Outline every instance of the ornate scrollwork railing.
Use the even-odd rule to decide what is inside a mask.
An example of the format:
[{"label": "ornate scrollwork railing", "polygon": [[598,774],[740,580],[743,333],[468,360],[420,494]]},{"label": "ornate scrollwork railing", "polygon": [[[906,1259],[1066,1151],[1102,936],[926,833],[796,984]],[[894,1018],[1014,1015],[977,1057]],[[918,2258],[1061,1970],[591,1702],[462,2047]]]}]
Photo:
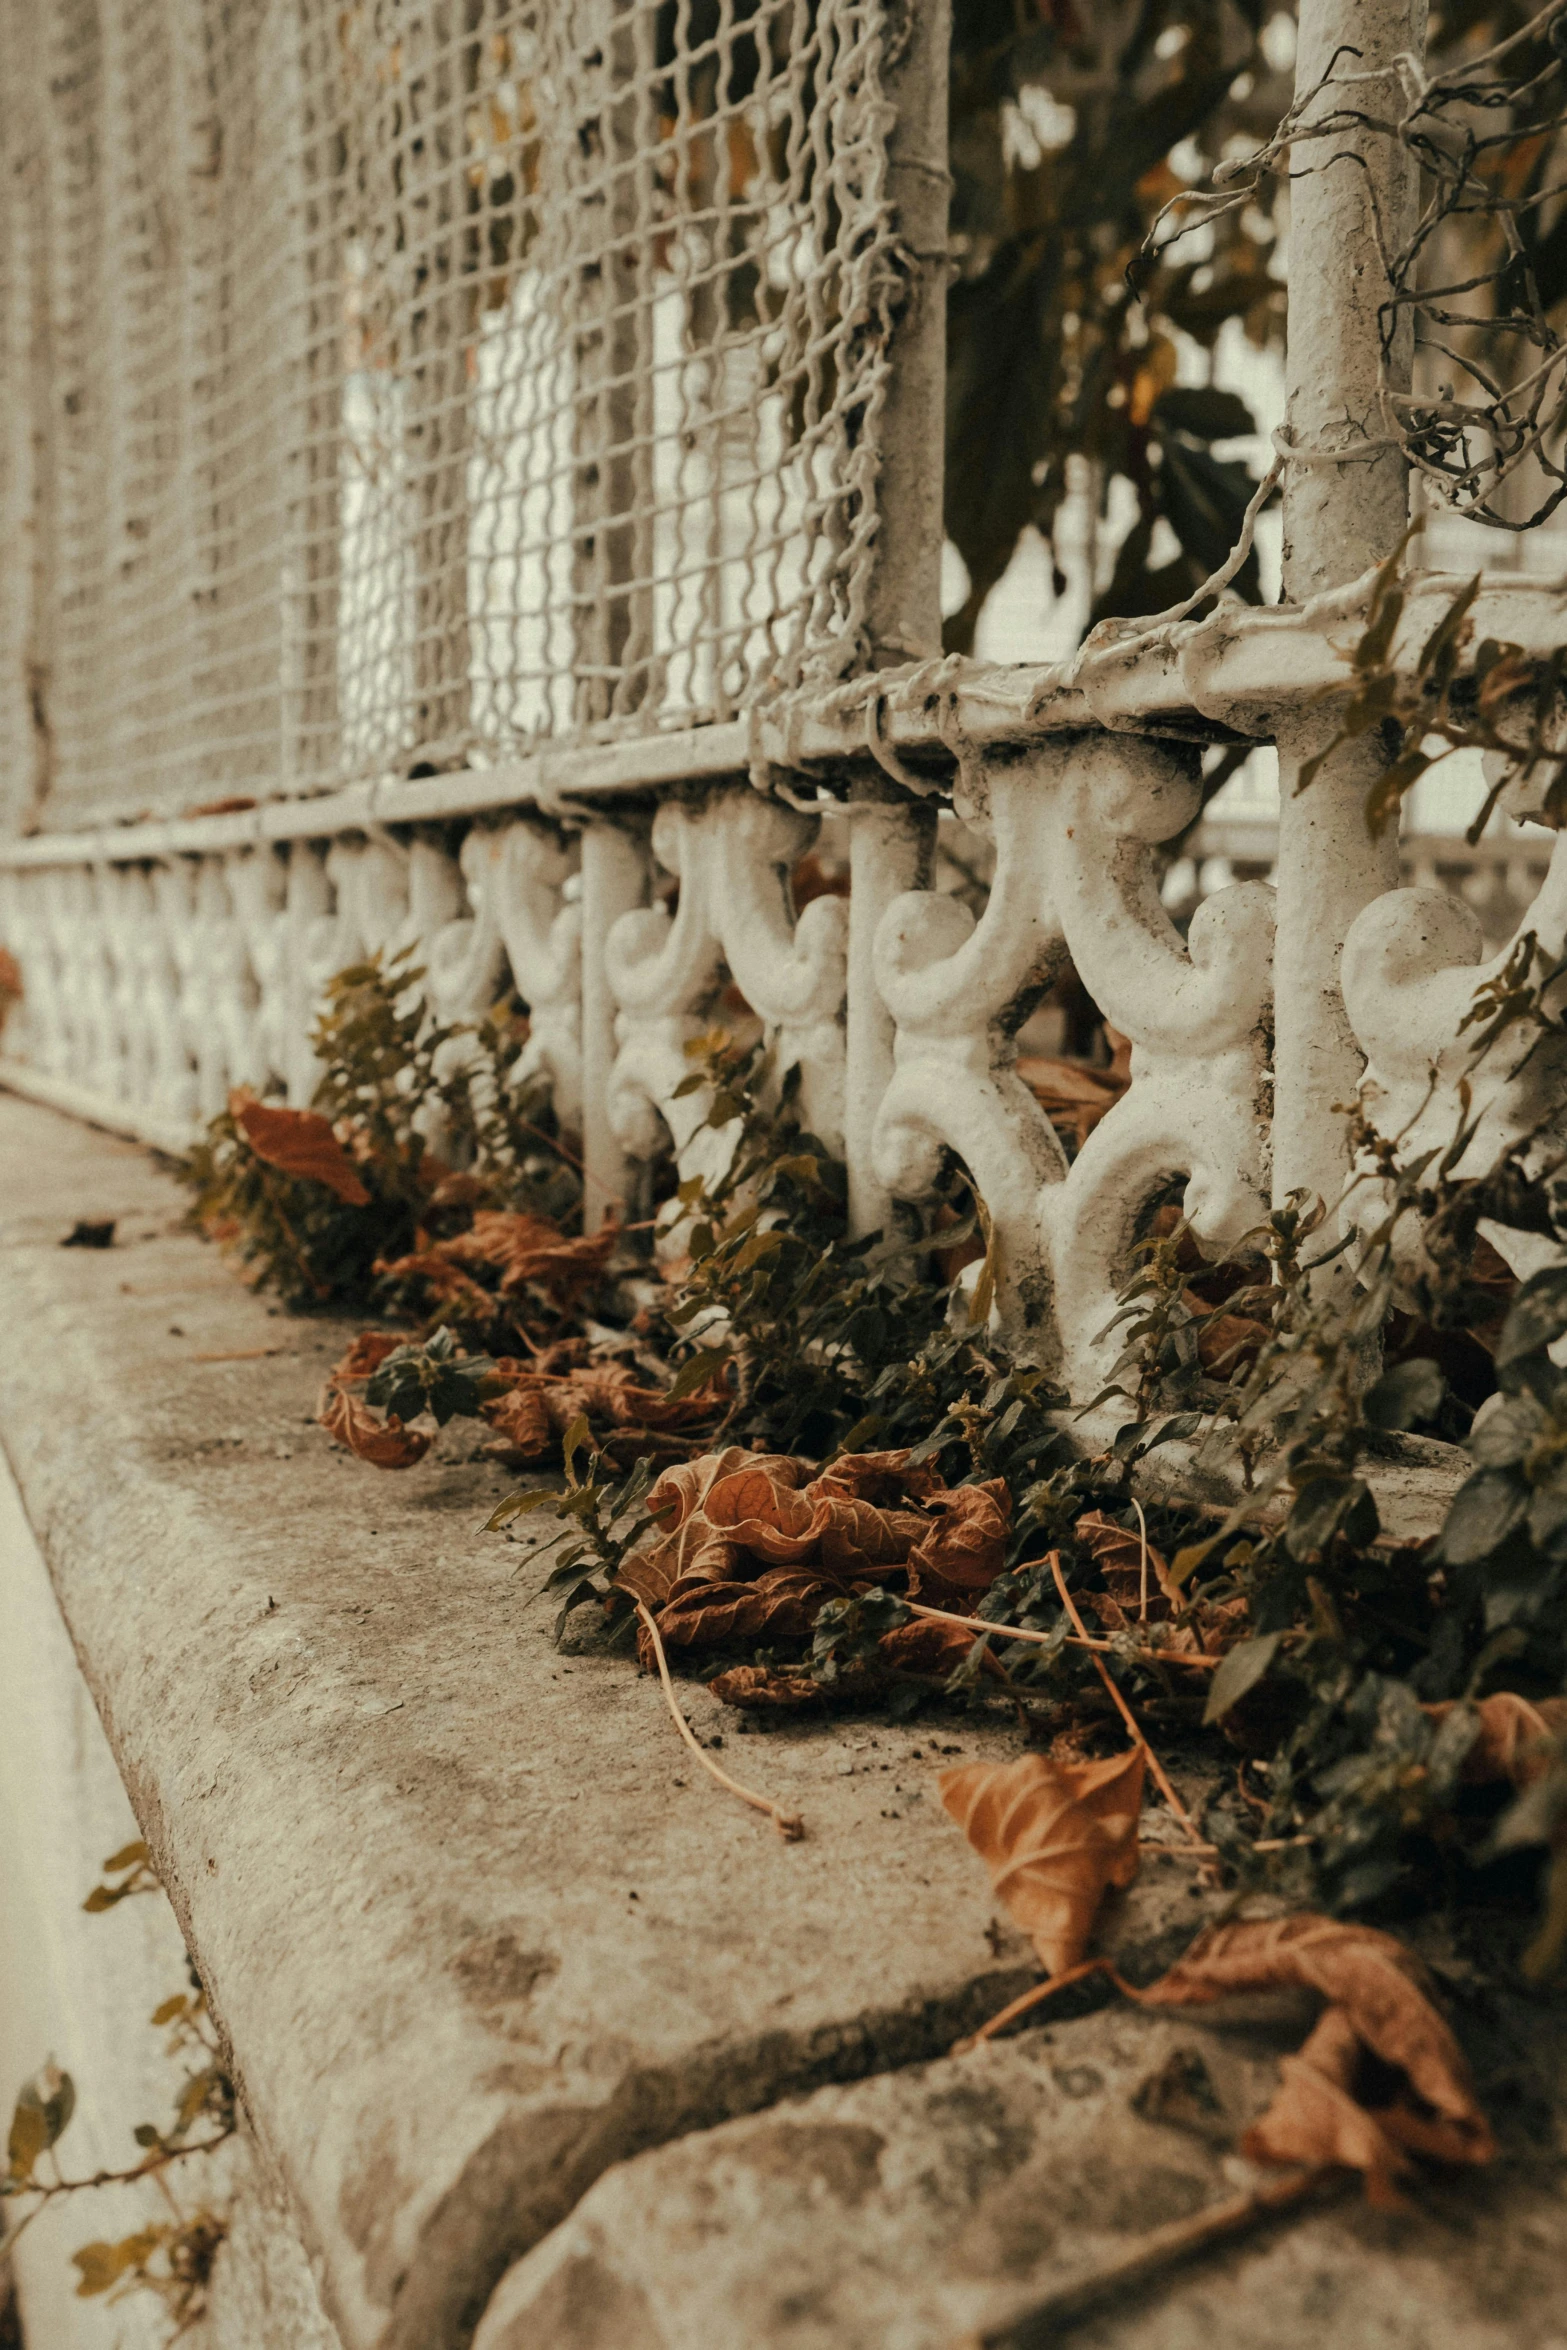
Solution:
[{"label": "ornate scrollwork railing", "polygon": [[[512,779],[443,777],[382,789],[373,803],[307,804],[15,842],[0,850],[0,936],[24,975],[0,1063],[5,1082],[175,1148],[241,1084],[303,1104],[316,1084],[310,1029],[325,980],[359,958],[408,953],[442,1022],[476,1018],[509,989],[529,1008],[531,1034],[521,1073],[548,1079],[562,1120],[587,1134],[592,1214],[633,1197],[643,1165],[669,1151],[689,1175],[721,1156],[685,1047],[715,1020],[755,1017],[781,1071],[797,1066],[806,1121],[849,1161],[861,1201],[929,1202],[953,1159],[982,1192],[995,1231],[997,1333],[1085,1397],[1102,1382],[1111,1305],[1150,1203],[1178,1187],[1201,1245],[1222,1252],[1254,1224],[1291,1172],[1272,1163],[1274,1086],[1313,1079],[1275,1064],[1275,917],[1305,880],[1282,855],[1273,879],[1218,888],[1180,930],[1161,897],[1166,851],[1195,817],[1202,741],[1263,739],[1344,681],[1370,591],[1368,582],[1298,610],[1220,611],[1046,671],[928,663],[783,709],[705,749],[708,775],[672,786],[628,745],[611,773],[599,753]],[[1447,1138],[1469,1062],[1468,1008],[1529,931],[1551,959],[1567,948],[1567,870],[1559,844],[1514,940],[1484,961],[1477,920],[1458,898],[1430,888],[1372,890],[1342,949],[1343,1019],[1365,1065],[1362,1100],[1382,1132]],[[1072,1160],[1016,1068],[1018,1031],[1067,958],[1130,1047],[1130,1086]],[[991,845],[994,874],[980,911],[936,886],[792,902],[790,877],[827,821],[906,873],[921,861],[897,845],[928,833],[933,795]],[[1556,1116],[1567,1072],[1523,1035],[1488,1064],[1478,1108],[1488,1149],[1539,1130]],[[1484,590],[1471,629],[1545,655],[1560,635],[1565,595],[1553,587],[1501,579]],[[1410,596],[1395,657],[1412,665],[1451,592],[1427,579]],[[882,1063],[849,1047],[891,1033]]]}]

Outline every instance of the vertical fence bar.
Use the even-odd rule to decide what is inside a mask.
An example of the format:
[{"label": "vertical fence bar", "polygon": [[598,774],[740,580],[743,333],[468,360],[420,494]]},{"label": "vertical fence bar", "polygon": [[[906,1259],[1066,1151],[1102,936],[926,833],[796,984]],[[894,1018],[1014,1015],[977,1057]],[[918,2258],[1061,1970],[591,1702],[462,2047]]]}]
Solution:
[{"label": "vertical fence bar", "polygon": [[423,239],[423,283],[413,283],[406,429],[411,485],[414,723],[421,747],[452,756],[463,748],[470,725],[470,660],[467,476],[471,419],[467,367],[470,344],[476,343],[478,294],[468,268],[466,114],[478,80],[479,32],[473,0],[448,0],[410,23],[408,88],[422,98],[423,118],[414,120],[417,138],[405,133],[401,164],[409,194],[406,215],[410,240]]},{"label": "vertical fence bar", "polygon": [[628,827],[607,819],[586,824],[581,835],[582,946],[582,1030],[584,1229],[591,1234],[612,1214],[623,1218],[628,1214],[633,1170],[612,1131],[609,1119],[609,1088],[616,1047],[616,1008],[605,963],[604,946],[615,920],[647,902],[648,856],[642,837]]},{"label": "vertical fence bar", "polygon": [[[1390,139],[1350,126],[1292,151],[1286,429],[1306,460],[1291,465],[1284,480],[1284,597],[1295,602],[1353,579],[1391,554],[1408,522],[1407,468],[1398,450],[1365,451],[1382,433],[1378,399],[1386,278],[1377,235],[1392,249],[1412,228],[1418,187],[1412,159]],[[1297,713],[1279,727],[1280,782],[1273,1185],[1276,1201],[1298,1186],[1334,1201],[1347,1173],[1347,1129],[1331,1105],[1351,1099],[1363,1065],[1344,1011],[1338,969],[1345,934],[1361,909],[1399,881],[1397,826],[1372,842],[1365,821],[1366,793],[1384,759],[1374,736],[1334,752],[1304,793],[1296,793],[1300,766],[1334,736],[1338,714],[1331,704]],[[1313,92],[1337,57],[1339,75],[1382,74],[1378,83],[1338,87],[1314,102],[1312,115],[1353,106],[1386,116],[1401,109],[1401,92],[1392,66],[1400,51],[1423,55],[1426,0],[1302,0],[1296,97]],[[1406,312],[1390,354],[1391,381],[1402,389],[1409,381],[1413,337]]]},{"label": "vertical fence bar", "polygon": [[[896,214],[905,270],[904,299],[889,346],[890,381],[880,419],[879,521],[866,611],[873,666],[879,669],[940,652],[940,575],[944,537],[942,499],[948,262],[947,106],[951,0],[918,0],[918,5],[889,10],[881,86],[897,116],[887,144],[887,190]],[[889,1202],[871,1167],[870,1143],[876,1113],[892,1072],[893,1022],[875,987],[872,959],[876,927],[893,897],[928,880],[935,835],[935,810],[898,802],[851,822],[846,1064],[846,1144],[851,1228],[861,1234],[884,1224]],[[890,803],[895,795],[875,781],[855,787],[855,800]]]}]

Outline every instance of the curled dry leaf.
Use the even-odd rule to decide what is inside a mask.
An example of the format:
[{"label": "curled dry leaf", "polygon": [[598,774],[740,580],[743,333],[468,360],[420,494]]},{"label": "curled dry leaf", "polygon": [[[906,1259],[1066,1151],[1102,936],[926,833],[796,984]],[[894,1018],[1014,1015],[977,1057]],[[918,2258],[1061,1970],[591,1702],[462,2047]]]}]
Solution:
[{"label": "curled dry leaf", "polygon": [[369,1331],[360,1334],[328,1374],[328,1383],[335,1389],[366,1381],[387,1357],[406,1341],[403,1336],[393,1332]]},{"label": "curled dry leaf", "polygon": [[[930,1467],[910,1468],[904,1451],[844,1456],[813,1477],[809,1462],[732,1447],[666,1468],[648,1496],[648,1509],[660,1531],[621,1565],[619,1582],[654,1612],[660,1633],[673,1648],[704,1649],[807,1635],[824,1601],[904,1576],[910,1586],[962,1607],[992,1579],[1002,1564],[1010,1507],[1004,1483],[949,1490]],[[918,1665],[882,1646],[889,1667],[927,1672],[926,1657],[939,1650],[943,1672],[967,1655],[972,1640],[917,1636]],[[881,1667],[868,1657],[856,1668],[856,1685],[872,1685]],[[750,1684],[735,1683],[741,1702],[754,1702]]]},{"label": "curled dry leaf", "polygon": [[1010,1498],[1004,1481],[999,1479],[926,1496],[925,1505],[937,1521],[907,1557],[908,1591],[933,1606],[968,1601],[989,1588],[1003,1568],[1010,1525]]},{"label": "curled dry leaf", "polygon": [[408,1429],[397,1415],[380,1416],[371,1410],[356,1392],[405,1340],[394,1333],[371,1331],[359,1335],[327,1375],[317,1407],[317,1421],[332,1438],[369,1465],[396,1470],[417,1464],[429,1449],[431,1436]]},{"label": "curled dry leaf", "polygon": [[663,1532],[647,1553],[673,1581],[690,1574],[725,1582],[773,1566],[813,1566],[846,1585],[880,1580],[892,1572],[972,1593],[999,1571],[1010,1507],[1003,1483],[949,1491],[929,1467],[908,1468],[906,1452],[843,1456],[814,1477],[809,1463],[787,1456],[750,1453],[735,1446],[665,1470],[649,1496],[649,1508]]},{"label": "curled dry leaf", "polygon": [[497,1298],[435,1247],[413,1251],[395,1260],[377,1259],[373,1269],[378,1280],[390,1284],[418,1285],[423,1293],[409,1301],[420,1311],[438,1312],[449,1321],[487,1326],[496,1318]]},{"label": "curled dry leaf", "polygon": [[[549,1218],[515,1211],[484,1209],[474,1215],[471,1229],[376,1267],[387,1280],[417,1280],[427,1285],[439,1301],[477,1320],[494,1315],[498,1296],[510,1300],[528,1284],[542,1290],[557,1311],[567,1312],[600,1277],[620,1238],[618,1228],[608,1223],[596,1235],[568,1236]],[[499,1277],[492,1288],[476,1277],[486,1272]]]},{"label": "curled dry leaf", "polygon": [[230,1112],[256,1156],[292,1178],[317,1182],[329,1189],[347,1206],[367,1206],[370,1196],[339,1141],[330,1121],[321,1115],[261,1101],[240,1090],[230,1095]]},{"label": "curled dry leaf", "polygon": [[459,1262],[493,1267],[500,1273],[502,1290],[509,1293],[529,1282],[538,1283],[562,1310],[572,1303],[599,1278],[620,1240],[618,1227],[608,1222],[592,1235],[567,1236],[550,1218],[502,1210],[482,1210],[475,1215],[471,1229],[442,1246]]},{"label": "curled dry leaf", "polygon": [[1397,2208],[1402,2202],[1395,2183],[1408,2163],[1390,2123],[1398,2108],[1374,2112],[1356,2098],[1356,2084],[1365,2071],[1366,2051],[1344,2008],[1328,2007],[1298,2053],[1280,2060],[1280,2085],[1268,2109],[1244,2135],[1241,2150],[1251,2159],[1312,2167],[1335,2166],[1361,2171],[1370,2203],[1385,2208]]},{"label": "curled dry leaf", "polygon": [[431,1435],[407,1428],[395,1414],[380,1418],[356,1396],[341,1389],[328,1391],[318,1415],[321,1426],[338,1442],[367,1463],[385,1469],[401,1469],[417,1464],[429,1449]]},{"label": "curled dry leaf", "polygon": [[[832,1595],[834,1587],[805,1571],[781,1568],[750,1581],[717,1583],[699,1575],[678,1580],[658,1609],[657,1626],[667,1649],[699,1651],[806,1637],[824,1599]],[[619,1579],[623,1587],[646,1600],[636,1575],[623,1570]],[[644,1631],[639,1634],[639,1655],[650,1670],[654,1653]]]},{"label": "curled dry leaf", "polygon": [[1041,1055],[1019,1056],[1015,1069],[1055,1126],[1071,1135],[1078,1149],[1125,1091],[1129,1080],[1129,1062],[1125,1051],[1118,1051],[1110,1067],[1102,1068],[1066,1058]]},{"label": "curled dry leaf", "polygon": [[[944,1679],[965,1662],[973,1648],[977,1635],[967,1628],[918,1617],[883,1634],[877,1642],[877,1655],[890,1669]],[[1004,1681],[1009,1677],[995,1655],[986,1650],[980,1668],[992,1679]]]},{"label": "curled dry leaf", "polygon": [[[1124,1612],[1139,1607],[1143,1581],[1143,1541],[1139,1528],[1124,1528],[1104,1512],[1094,1511],[1078,1517],[1074,1532],[1101,1568],[1108,1591]],[[1150,1618],[1168,1618],[1183,1605],[1182,1593],[1170,1580],[1168,1563],[1155,1545],[1147,1544],[1147,1587]]]},{"label": "curled dry leaf", "polygon": [[[1496,1692],[1473,1706],[1479,1733],[1464,1763],[1463,1776],[1471,1782],[1509,1782],[1521,1791],[1550,1768],[1550,1742],[1567,1729],[1567,1698],[1544,1698],[1532,1701],[1512,1692]],[[1446,1718],[1459,1700],[1427,1705],[1422,1710],[1438,1722]]]},{"label": "curled dry leaf", "polygon": [[[1346,2163],[1364,2171],[1372,2200],[1388,2198],[1405,2149],[1431,2154],[1450,2162],[1483,2163],[1494,2154],[1494,2140],[1477,2102],[1463,2053],[1434,2003],[1424,1969],[1394,1937],[1366,1926],[1305,1914],[1222,1926],[1200,1937],[1177,1965],[1138,1998],[1148,2006],[1208,2004],[1231,1993],[1301,1986],[1320,1992],[1339,2021],[1328,2026],[1326,2015],[1297,2057],[1287,2061],[1278,2095],[1249,2138],[1248,2149],[1275,2160]],[[1361,2108],[1354,2092],[1368,2051],[1409,2085],[1385,2106]]]},{"label": "curled dry leaf", "polygon": [[1146,1751],[1140,1745],[1106,1761],[1070,1764],[1031,1753],[1008,1765],[972,1764],[942,1773],[938,1783],[942,1801],[989,1868],[996,1894],[1030,1937],[1049,1974],[1062,1974],[1083,1956],[1105,1889],[1128,1884],[1136,1873]]},{"label": "curled dry leaf", "polygon": [[[651,1450],[678,1431],[708,1423],[732,1400],[726,1390],[712,1383],[673,1399],[662,1390],[640,1383],[630,1365],[583,1363],[556,1372],[501,1358],[496,1375],[507,1382],[506,1391],[485,1405],[484,1416],[510,1453],[526,1463],[547,1456],[578,1417],[585,1418],[593,1431],[608,1430],[636,1440],[635,1450]],[[664,1451],[684,1449],[664,1442]]]},{"label": "curled dry leaf", "polygon": [[814,1703],[821,1695],[820,1685],[807,1672],[760,1666],[736,1666],[717,1675],[707,1686],[723,1702],[740,1709],[763,1711],[790,1710]]},{"label": "curled dry leaf", "polygon": [[1202,1369],[1215,1379],[1226,1382],[1234,1380],[1249,1370],[1272,1335],[1267,1325],[1249,1315],[1227,1312],[1215,1313],[1197,1296],[1188,1290],[1183,1301],[1201,1318],[1197,1338],[1197,1350]]}]

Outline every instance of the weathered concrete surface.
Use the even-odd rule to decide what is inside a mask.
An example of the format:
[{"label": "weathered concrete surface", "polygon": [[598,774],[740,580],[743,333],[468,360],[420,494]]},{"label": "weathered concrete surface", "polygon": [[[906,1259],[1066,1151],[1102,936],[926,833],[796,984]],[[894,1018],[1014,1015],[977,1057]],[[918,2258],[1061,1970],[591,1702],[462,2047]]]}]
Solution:
[{"label": "weathered concrete surface", "polygon": [[[184,1947],[168,1902],[155,1891],[94,1916],[82,1908],[106,1858],[136,1836],[136,1825],[13,1482],[0,1459],[0,2122],[8,2117],[21,2084],[50,2056],[74,2078],[77,2104],[59,2153],[67,2177],[128,2168],[140,2158],[132,2133],[144,2121],[167,2126],[191,2062],[149,2021],[156,2006],[188,1985]],[[165,2350],[168,2313],[151,2293],[113,2301],[79,2298],[71,2253],[92,2240],[116,2240],[171,2217],[165,2187],[186,2216],[206,2208],[226,2216],[231,2231],[218,2256],[205,2324],[189,2337],[191,2350],[340,2350],[339,2338],[324,2319],[294,2217],[244,2134],[175,2166],[163,2178],[85,2190],[57,2201],[31,2221],[12,2256],[27,2339],[33,2350]]]},{"label": "weathered concrete surface", "polygon": [[[1278,2053],[1299,2043],[1298,2020],[1263,2021],[1255,2003],[1248,2023],[1226,2027],[1118,2007],[934,2064],[815,2094],[647,2154],[610,2172],[500,2286],[474,2350],[951,2350],[968,2329],[1012,2317],[1048,2292],[1109,2269],[1139,2235],[1229,2197],[1255,2174],[1225,2150],[1272,2093]],[[1504,2000],[1479,2004],[1463,2021],[1505,2148],[1495,2167],[1424,2192],[1417,2210],[1389,2216],[1349,2200],[1286,2220],[1058,2331],[1082,2350],[1371,2350],[1567,2350],[1567,2102],[1548,2109],[1567,2061],[1567,2011]],[[1178,2122],[1145,2119],[1132,2100],[1180,2054],[1199,2058],[1206,2077],[1177,2097]]]},{"label": "weathered concrete surface", "polygon": [[[982,1874],[930,1791],[936,1764],[1014,1745],[1007,1731],[886,1729],[794,1727],[726,1745],[726,1759],[806,1814],[810,1839],[793,1848],[708,1785],[675,1740],[656,1687],[619,1658],[561,1659],[517,1549],[478,1531],[506,1480],[447,1440],[443,1458],[392,1478],[333,1452],[310,1418],[321,1367],[342,1345],[341,1328],[281,1320],[241,1287],[215,1251],[178,1228],[178,1193],[137,1149],[16,1099],[0,1099],[0,1430],[123,1777],[230,2042],[247,2110],[290,2195],[329,2310],[350,2350],[438,2350],[467,2341],[499,2276],[615,2161],[792,2092],[930,2057],[1034,1974],[1021,1940],[995,1928]],[[1121,1948],[1174,1953],[1198,1918],[1182,1867],[1150,1867],[1118,1919]],[[104,1253],[58,1246],[75,1217],[118,1216],[118,1244]],[[716,1730],[721,1709],[695,1689],[692,1718]]]}]

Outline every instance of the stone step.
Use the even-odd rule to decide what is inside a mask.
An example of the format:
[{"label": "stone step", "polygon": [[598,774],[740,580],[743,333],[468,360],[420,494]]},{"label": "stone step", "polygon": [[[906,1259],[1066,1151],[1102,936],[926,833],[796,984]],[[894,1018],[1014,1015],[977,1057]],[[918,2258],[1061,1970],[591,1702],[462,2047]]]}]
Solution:
[{"label": "stone step", "polygon": [[1045,2297],[1105,2276],[1151,2231],[1191,2218],[1268,2176],[1229,2151],[1274,2091],[1278,2057],[1301,2040],[1299,2016],[1255,2002],[1225,2023],[1116,2007],[936,2062],[790,2101],[617,2165],[503,2282],[479,2330],[478,2350],[959,2350],[978,2342],[1022,2350],[1246,2350],[1567,2350],[1567,2003],[1480,1998],[1459,2014],[1503,2147],[1493,2167],[1425,2186],[1408,2213],[1372,2211],[1349,2185],[1328,2205],[1294,2210],[1192,2263],[1087,2309],[1078,2323],[1028,2318]]}]

